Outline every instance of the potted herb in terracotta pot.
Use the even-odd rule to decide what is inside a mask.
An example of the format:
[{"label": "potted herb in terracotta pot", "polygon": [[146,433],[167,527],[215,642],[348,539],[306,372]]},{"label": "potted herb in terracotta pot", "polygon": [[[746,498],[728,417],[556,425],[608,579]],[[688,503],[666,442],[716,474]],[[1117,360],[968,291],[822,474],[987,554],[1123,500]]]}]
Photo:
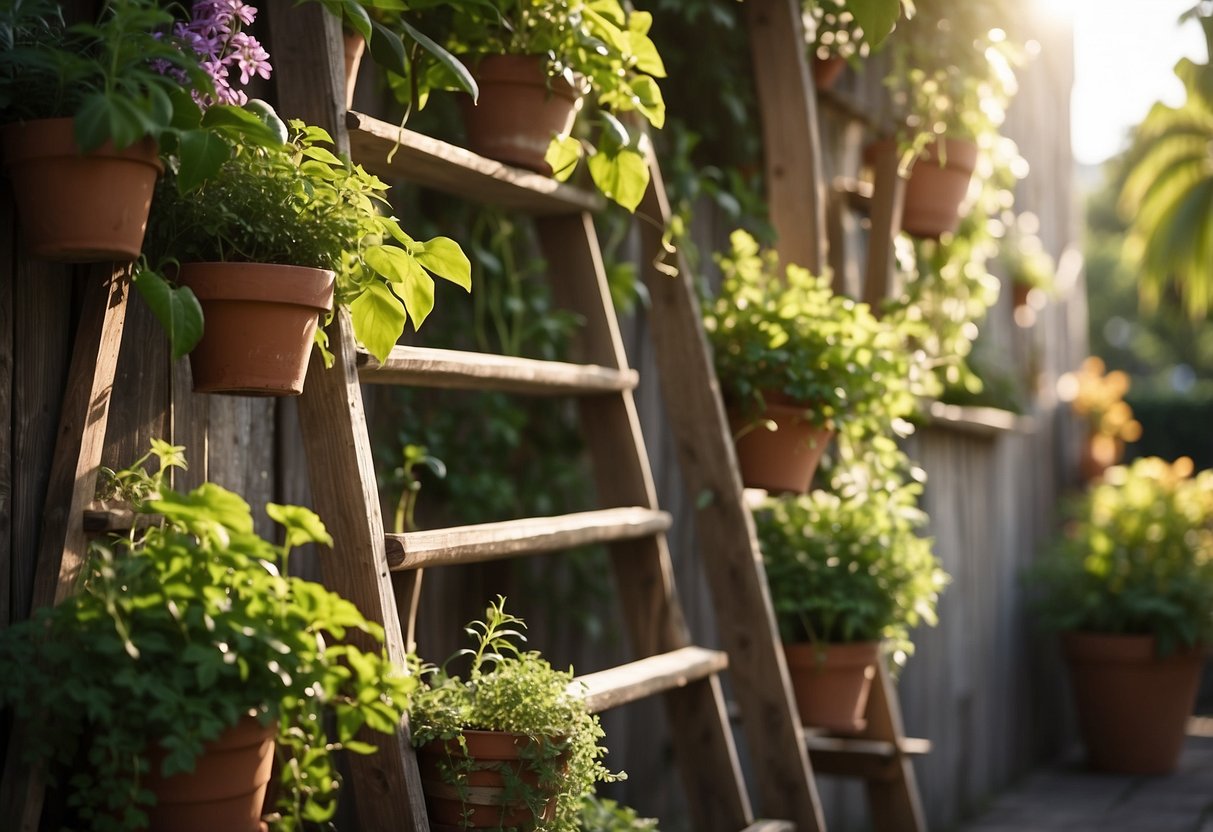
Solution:
[{"label": "potted herb in terracotta pot", "polygon": [[743,482],[750,487],[799,492],[806,492],[821,456],[835,431],[846,430],[855,435],[887,433],[896,421],[912,413],[916,404],[910,386],[909,351],[897,326],[877,320],[867,305],[833,293],[829,281],[793,264],[781,272],[775,252],[762,250],[749,234],[736,230],[730,237],[732,252],[717,259],[724,277],[719,294],[705,305],[705,326],[734,433]]},{"label": "potted herb in terracotta pot", "polygon": [[769,499],[754,513],[763,560],[800,715],[804,724],[838,733],[856,733],[864,730],[867,699],[877,662],[888,656],[900,664],[912,650],[908,631],[920,623],[935,624],[936,600],[949,579],[932,553],[932,540],[918,536],[927,519],[915,502],[921,486],[888,482],[884,488],[875,483],[868,490],[841,495],[818,490],[806,495]]},{"label": "potted herb in terracotta pot", "polygon": [[289,550],[304,543],[332,544],[321,520],[305,508],[268,504],[266,513],[283,527],[285,543],[279,547],[255,535],[250,508],[239,496],[210,483],[183,495],[164,488],[164,471],[183,464],[182,448],[153,441],[161,471],[149,476],[137,467],[117,474],[118,494],[162,519],[158,525],[94,546],[78,594],[0,632],[0,697],[25,725],[31,757],[46,762],[67,793],[72,828],[109,832],[149,828],[153,832],[258,832],[275,749],[280,761],[276,803],[268,808],[289,829],[300,829],[304,820],[322,822],[333,817],[338,786],[332,750],[371,753],[376,749],[353,736],[364,726],[391,735],[396,729],[417,679],[397,672],[378,652],[365,652],[345,642],[347,632],[360,631],[381,642],[383,633],[348,602],[317,584],[286,575]]},{"label": "potted herb in terracotta pot", "polygon": [[[597,717],[588,713],[584,702],[576,693],[571,673],[554,670],[537,652],[519,650],[524,622],[505,612],[503,597],[487,608],[484,620],[468,624],[473,646],[454,655],[442,668],[430,667],[423,671],[427,683],[415,693],[410,714],[413,744],[417,747],[429,818],[436,828],[491,829],[535,828],[556,832],[576,832],[582,798],[597,783],[621,779],[604,768],[599,760],[606,752],[597,742],[604,736]],[[470,662],[464,678],[453,674],[447,666],[465,655]]]},{"label": "potted herb in terracotta pot", "polygon": [[0,110],[6,123],[0,132],[5,170],[12,179],[25,250],[39,258],[72,262],[134,259],[140,251],[154,186],[163,168],[158,154],[163,136],[175,132],[185,110],[190,109],[189,90],[210,88],[196,54],[171,33],[174,17],[153,0],[114,0],[105,4],[97,22],[66,25],[61,4],[37,0],[6,3],[0,13],[0,28],[7,40],[0,49]]},{"label": "potted herb in terracotta pot", "polygon": [[[163,297],[168,291],[167,274],[198,297],[207,322],[191,358],[195,391],[255,395],[296,395],[301,392],[314,338],[323,346],[319,320],[331,320],[334,304],[350,311],[355,336],[377,359],[384,360],[410,320],[419,328],[434,306],[434,275],[470,289],[470,264],[457,243],[443,236],[420,242],[408,236],[387,210],[386,183],[328,150],[332,142],[326,131],[293,120],[278,144],[269,146],[239,140],[216,174],[187,188],[170,172],[160,184],[149,228],[147,261],[135,281],[146,294]],[[183,324],[179,308],[153,304],[180,354],[190,349],[200,323],[196,313]]]},{"label": "potted herb in terracotta pot", "polygon": [[1176,767],[1209,643],[1213,643],[1213,470],[1193,475],[1193,464],[1187,457],[1170,464],[1158,458],[1142,458],[1127,466],[1109,467],[1103,478],[1070,507],[1064,536],[1030,575],[1043,594],[1038,607],[1044,621],[1062,634],[1082,739],[1092,768],[1126,774],[1167,774]]}]

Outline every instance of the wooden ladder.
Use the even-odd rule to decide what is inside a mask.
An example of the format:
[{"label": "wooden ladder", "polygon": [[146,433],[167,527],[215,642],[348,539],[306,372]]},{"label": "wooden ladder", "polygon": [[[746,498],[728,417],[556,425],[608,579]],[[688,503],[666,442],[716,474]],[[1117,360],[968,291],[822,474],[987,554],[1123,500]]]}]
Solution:
[{"label": "wooden ladder", "polygon": [[[674,737],[674,750],[697,830],[784,832],[796,828],[791,822],[755,821],[742,776],[718,676],[729,664],[728,653],[692,645],[679,603],[666,537],[672,519],[658,507],[633,396],[638,374],[628,368],[591,215],[603,205],[599,196],[479,157],[463,149],[345,109],[338,24],[315,5],[296,9],[290,0],[269,3],[281,112],[327,129],[339,149],[382,178],[440,190],[467,200],[533,216],[558,305],[576,312],[585,324],[579,340],[580,363],[549,362],[467,352],[397,346],[382,364],[356,349],[347,316],[340,315],[329,333],[335,364],[328,370],[313,362],[298,406],[315,506],[336,541],[334,554],[322,559],[324,581],[384,627],[389,657],[401,663],[412,643],[423,569],[538,554],[590,543],[607,543],[635,662],[581,677],[590,709],[596,712],[661,693]],[[593,511],[402,534],[384,534],[360,383],[503,391],[514,394],[576,397],[602,508]],[[428,830],[418,770],[406,727],[374,756],[350,758],[360,830]]]}]

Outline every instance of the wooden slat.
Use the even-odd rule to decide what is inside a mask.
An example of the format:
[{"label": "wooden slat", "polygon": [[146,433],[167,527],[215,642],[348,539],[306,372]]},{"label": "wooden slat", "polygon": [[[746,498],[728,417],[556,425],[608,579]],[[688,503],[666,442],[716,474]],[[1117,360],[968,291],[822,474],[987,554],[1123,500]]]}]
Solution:
[{"label": "wooden slat", "polygon": [[654,221],[640,223],[642,261],[649,264],[642,273],[651,298],[652,317],[662,323],[650,329],[664,397],[687,493],[711,497],[700,501],[694,516],[704,573],[710,589],[721,646],[730,654],[732,691],[743,716],[759,809],[764,816],[791,819],[802,832],[821,832],[824,821],[808,755],[800,739],[800,722],[792,696],[751,515],[745,504],[732,441],[700,315],[694,278],[680,253],[670,260],[679,269],[676,278],[659,271],[654,266],[663,250],[662,231],[670,215],[660,171],[652,165],[652,185],[639,210]]},{"label": "wooden slat", "polygon": [[[927,827],[912,761],[904,754],[900,754],[889,761],[893,776],[886,779],[871,779],[867,784],[867,795],[873,828],[878,832],[926,832]],[[874,681],[865,714],[867,722],[864,734],[867,738],[899,744],[905,742],[905,732],[895,686],[885,663],[877,662],[877,677]]]},{"label": "wooden slat", "polygon": [[1033,419],[993,407],[951,405],[936,401],[930,403],[928,411],[930,419],[928,425],[942,429],[950,429],[980,436],[995,437],[1012,432],[1028,432],[1034,428]]},{"label": "wooden slat", "polygon": [[797,832],[797,828],[796,824],[790,821],[780,820],[759,820],[754,823],[746,827],[742,832]]},{"label": "wooden slat", "polygon": [[[365,617],[383,626],[387,657],[401,667],[408,655],[387,566],[377,485],[355,362],[354,340],[348,315],[343,310],[328,331],[335,365],[326,371],[322,361],[312,360],[298,405],[315,507],[335,540],[334,550],[319,553],[324,584],[356,605]],[[330,131],[340,152],[350,150],[344,120],[343,48],[339,21],[317,4],[298,5],[292,0],[269,0],[267,11],[274,54],[279,113],[288,118],[299,118]],[[354,792],[359,829],[363,832],[427,832],[428,826],[419,776],[406,719],[392,738],[364,730],[358,738],[374,743],[379,750],[373,755],[348,754],[346,760],[350,772],[347,782]]]},{"label": "wooden slat", "polygon": [[387,535],[387,557],[391,570],[406,570],[424,567],[472,563],[563,550],[585,545],[637,539],[667,531],[671,524],[670,514],[638,506],[573,513],[561,516],[532,518],[417,532]]},{"label": "wooden slat", "polygon": [[102,502],[92,502],[83,513],[83,527],[85,532],[91,534],[99,534],[111,532],[125,532],[134,527],[142,528],[153,524],[162,518],[158,515],[136,513],[129,504],[109,504]]},{"label": "wooden slat", "polygon": [[825,192],[816,109],[816,95],[807,65],[801,3],[797,0],[750,0],[744,4],[755,82],[761,111],[767,193],[770,217],[777,235],[777,249],[784,263],[796,263],[819,275],[826,260]]},{"label": "wooden slat", "polygon": [[851,210],[866,214],[871,212],[874,193],[874,187],[872,183],[862,180],[843,177],[834,178],[832,186],[834,193],[843,199]]},{"label": "wooden slat", "polygon": [[358,361],[360,379],[363,383],[398,384],[450,389],[492,390],[511,393],[539,395],[579,395],[607,393],[635,389],[639,375],[633,370],[620,370],[601,366],[529,359],[482,353],[404,346],[396,346],[383,364],[365,352],[359,350]]},{"label": "wooden slat", "polygon": [[883,303],[890,294],[895,266],[894,241],[900,232],[906,180],[900,175],[898,168],[899,159],[896,153],[882,153],[876,155],[873,168],[873,188],[869,212],[871,223],[867,264],[863,290],[861,297],[878,314]]},{"label": "wooden slat", "polygon": [[857,738],[815,735],[806,733],[805,742],[809,751],[814,754],[823,753],[842,754],[891,760],[899,754],[915,756],[929,753],[931,749],[930,740],[915,738],[901,738],[895,742]]},{"label": "wooden slat", "polygon": [[485,203],[538,216],[568,214],[600,210],[605,204],[599,195],[558,182],[553,178],[502,164],[453,145],[356,112],[348,112],[345,121],[349,131],[351,158],[369,171],[386,179],[404,180],[455,195],[474,203]]},{"label": "wooden slat", "polygon": [[590,712],[598,713],[689,684],[727,670],[729,657],[724,652],[691,646],[664,654],[649,657],[620,666],[579,677],[573,682],[571,689],[583,695]]}]

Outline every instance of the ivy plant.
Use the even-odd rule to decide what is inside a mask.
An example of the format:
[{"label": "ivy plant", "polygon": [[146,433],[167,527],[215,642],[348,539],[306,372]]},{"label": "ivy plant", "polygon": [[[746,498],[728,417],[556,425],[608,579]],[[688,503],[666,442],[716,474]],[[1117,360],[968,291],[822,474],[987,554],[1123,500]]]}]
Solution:
[{"label": "ivy plant", "polygon": [[237,495],[209,482],[183,495],[164,486],[165,471],[184,466],[183,448],[158,441],[151,452],[161,461],[156,475],[120,471],[113,479],[110,495],[133,500],[137,510],[159,516],[158,525],[94,545],[77,594],[0,633],[0,698],[28,726],[30,758],[51,761],[53,773],[73,772],[64,784],[80,826],[101,832],[145,828],[152,795],[142,783],[152,759],[161,755],[163,776],[192,770],[203,746],[247,714],[278,727],[279,787],[272,828],[289,831],[333,818],[340,778],[331,752],[373,753],[375,747],[354,736],[363,726],[389,735],[395,732],[417,681],[394,668],[377,649],[365,651],[345,641],[354,632],[381,643],[384,633],[351,603],[317,584],[288,576],[288,553],[303,543],[333,544],[317,515],[302,507],[268,504],[265,512],[282,527],[282,546],[256,536],[250,506]]},{"label": "ivy plant", "polygon": [[1064,534],[1029,574],[1030,583],[1040,592],[1038,608],[1044,622],[1052,629],[1155,636],[1163,655],[1182,647],[1213,643],[1213,470],[1193,474],[1193,463],[1186,457],[1171,463],[1152,456],[1106,470],[1103,480],[1067,507]]},{"label": "ivy plant", "polygon": [[[217,173],[192,187],[182,187],[178,172],[171,169],[158,185],[145,247],[147,258],[135,279],[172,338],[176,357],[188,352],[201,334],[201,313],[195,301],[190,309],[178,294],[170,297],[166,275],[178,263],[196,261],[276,263],[330,269],[337,273],[336,304],[350,309],[355,337],[377,358],[384,360],[410,320],[419,328],[434,307],[434,277],[443,278],[470,291],[470,263],[457,243],[445,236],[419,242],[408,235],[395,218],[380,211],[389,208],[386,183],[331,151],[332,139],[324,130],[293,119],[282,142],[270,145],[238,140]],[[322,330],[317,334],[323,348],[326,337]]]},{"label": "ivy plant", "polygon": [[[465,729],[514,732],[530,737],[537,750],[523,760],[522,777],[511,770],[506,774],[503,803],[542,808],[549,796],[540,790],[542,785],[557,783],[553,818],[540,822],[536,829],[546,832],[577,832],[582,800],[596,782],[612,782],[625,776],[609,772],[600,761],[607,750],[598,744],[604,735],[597,716],[588,713],[583,699],[575,692],[573,673],[556,670],[536,651],[522,651],[517,644],[525,641],[523,621],[505,611],[505,599],[500,597],[486,608],[484,619],[466,625],[472,646],[454,653],[441,667],[428,666],[422,671],[426,683],[415,693],[410,714],[413,744],[419,747],[435,740],[454,740],[466,751]],[[470,771],[486,764],[453,754],[439,760],[438,771],[444,782],[458,789],[466,789]],[[454,674],[451,664],[466,659],[467,668],[465,677]]]},{"label": "ivy plant", "polygon": [[705,305],[704,321],[725,398],[749,416],[760,417],[768,397],[778,395],[805,406],[806,418],[816,425],[863,435],[878,435],[900,427],[917,406],[911,385],[911,362],[904,328],[876,319],[867,305],[833,293],[828,281],[792,264],[781,272],[775,251],[761,249],[748,232],[736,231],[730,236],[731,253],[717,258],[724,277],[720,293]]}]

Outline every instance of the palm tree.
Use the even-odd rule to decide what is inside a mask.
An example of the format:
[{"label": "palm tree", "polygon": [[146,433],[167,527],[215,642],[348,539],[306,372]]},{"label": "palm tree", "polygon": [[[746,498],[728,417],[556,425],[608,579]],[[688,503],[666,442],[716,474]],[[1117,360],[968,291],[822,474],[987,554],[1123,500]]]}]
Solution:
[{"label": "palm tree", "polygon": [[1213,1],[1204,0],[1183,17],[1195,17],[1202,25],[1209,48],[1209,63],[1198,64],[1185,57],[1174,69],[1186,89],[1186,100],[1178,108],[1156,103],[1136,131],[1130,153],[1131,165],[1120,199],[1120,210],[1131,222],[1125,245],[1126,258],[1139,270],[1141,298],[1148,308],[1154,308],[1165,292],[1176,291],[1193,317],[1205,317],[1213,300]]}]

